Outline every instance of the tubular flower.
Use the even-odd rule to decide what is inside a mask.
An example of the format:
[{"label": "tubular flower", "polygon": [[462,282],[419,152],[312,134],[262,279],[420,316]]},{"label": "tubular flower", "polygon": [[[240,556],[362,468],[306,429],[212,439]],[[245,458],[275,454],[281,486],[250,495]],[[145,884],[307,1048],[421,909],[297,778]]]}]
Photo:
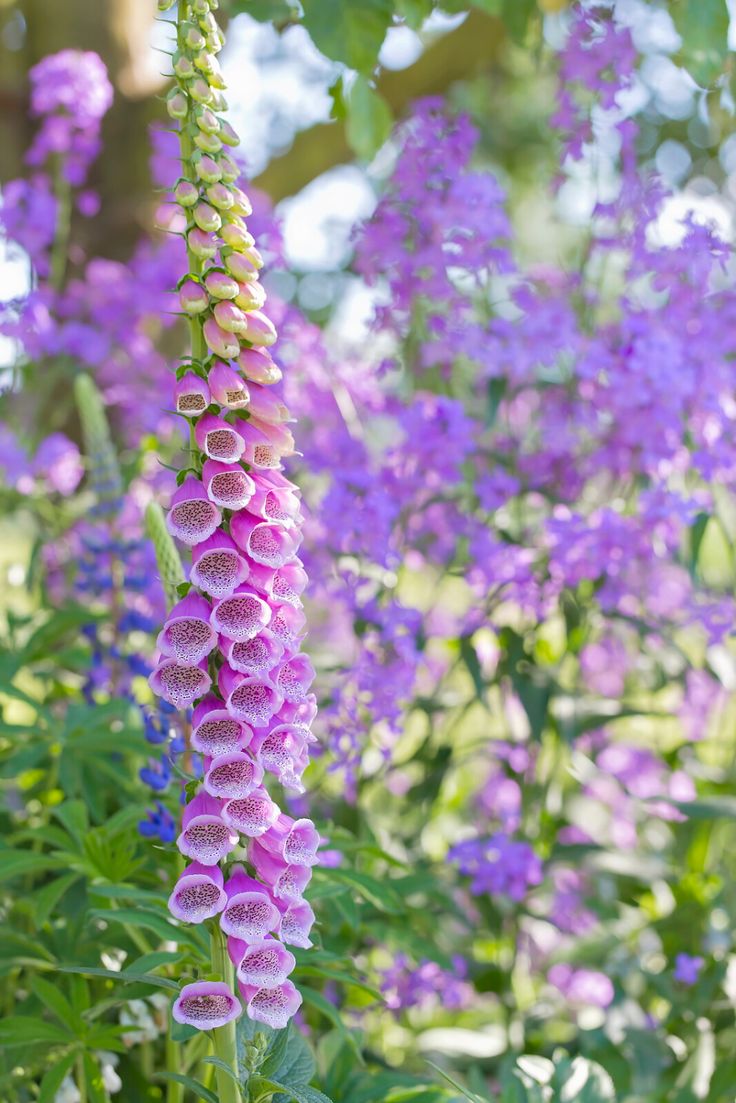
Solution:
[{"label": "tubular flower", "polygon": [[[234,184],[239,170],[224,149],[238,143],[232,129],[217,116],[224,106],[222,77],[215,57],[223,40],[211,13],[215,0],[181,2],[174,64],[175,85],[167,100],[169,113],[179,126],[183,173],[172,192],[185,224],[188,268],[178,283],[178,301],[191,329],[191,354],[178,370],[173,406],[190,426],[190,457],[172,499],[166,523],[171,536],[192,550],[188,587],[172,609],[158,637],[159,659],[149,682],[156,693],[177,708],[193,707],[190,749],[203,758],[189,787],[177,847],[190,861],[170,894],[169,909],[180,922],[218,922],[235,970],[232,985],[211,982],[185,986],[174,1007],[174,1018],[205,1030],[225,1024],[238,1014],[242,1003],[251,1018],[281,1029],[300,1006],[301,997],[288,977],[296,962],[286,944],[307,948],[314,915],[303,896],[321,840],[312,821],[285,816],[264,786],[267,775],[296,792],[302,792],[316,702],[309,689],[314,673],[309,660],[299,652],[304,626],[301,598],[307,579],[298,554],[302,520],[299,491],[282,473],[283,459],[295,451],[288,408],[273,387],[282,377],[268,349],[276,340],[276,329],[263,310],[267,298],[258,276],[264,261],[244,220],[253,210],[246,195]],[[236,847],[248,864],[228,865]]]}]

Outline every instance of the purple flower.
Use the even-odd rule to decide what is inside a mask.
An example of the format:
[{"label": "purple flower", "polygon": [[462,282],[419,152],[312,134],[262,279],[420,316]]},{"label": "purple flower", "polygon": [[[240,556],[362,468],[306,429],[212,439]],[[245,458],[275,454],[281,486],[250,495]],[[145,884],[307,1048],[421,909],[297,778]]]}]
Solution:
[{"label": "purple flower", "polygon": [[498,833],[490,838],[466,840],[452,847],[448,855],[450,861],[457,864],[460,873],[471,878],[471,892],[475,895],[505,896],[516,902],[523,900],[530,888],[541,883],[543,874],[541,861],[529,844],[511,839],[505,833]]},{"label": "purple flower", "polygon": [[560,991],[570,1004],[580,1006],[592,1006],[604,1009],[610,1005],[614,998],[614,987],[609,978],[603,973],[583,968],[577,969],[566,963],[560,963],[552,966],[547,975],[549,982]]},{"label": "purple flower", "polygon": [[83,468],[79,451],[76,445],[62,433],[53,433],[41,442],[33,459],[32,469],[36,476],[45,480],[56,491],[64,496],[70,495],[77,487],[83,475]]},{"label": "purple flower", "polygon": [[688,986],[691,986],[697,983],[701,971],[705,963],[705,958],[698,956],[693,956],[684,952],[679,952],[675,958],[675,965],[673,973],[673,978],[677,981]]},{"label": "purple flower", "polygon": [[220,1027],[240,1016],[242,1009],[240,1002],[235,998],[226,984],[219,982],[205,981],[184,986],[172,1007],[172,1015],[177,1022],[195,1027],[200,1030],[207,1030]]},{"label": "purple flower", "polygon": [[31,90],[31,113],[43,121],[27,154],[28,164],[43,165],[52,154],[61,155],[67,180],[75,186],[83,184],[90,164],[99,151],[99,131],[102,118],[112,104],[113,92],[104,63],[96,53],[68,49],[44,58],[30,70]]}]

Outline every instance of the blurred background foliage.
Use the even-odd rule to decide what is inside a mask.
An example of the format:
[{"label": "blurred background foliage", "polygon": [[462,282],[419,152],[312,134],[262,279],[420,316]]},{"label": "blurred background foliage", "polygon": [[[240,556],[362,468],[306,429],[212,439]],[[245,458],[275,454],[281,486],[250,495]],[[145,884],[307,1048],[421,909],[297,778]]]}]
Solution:
[{"label": "blurred background foliage", "polygon": [[[608,1100],[731,1103],[736,1085],[733,928],[736,752],[731,649],[707,653],[701,639],[684,631],[667,645],[690,654],[720,683],[714,737],[697,750],[698,794],[677,803],[686,819],[665,823],[650,814],[646,798],[632,803],[641,838],[631,851],[579,842],[564,846],[567,863],[585,865],[596,924],[564,950],[564,962],[609,979],[616,999],[607,1014],[595,998],[562,1000],[535,960],[539,917],[525,902],[462,894],[446,848],[468,816],[483,833],[492,819],[476,801],[484,745],[491,741],[530,744],[536,768],[508,769],[522,783],[521,832],[552,867],[560,854],[559,833],[583,783],[598,776],[574,740],[610,721],[619,739],[656,747],[668,767],[676,764],[682,679],[641,644],[642,685],[632,678],[624,703],[579,694],[579,655],[596,624],[584,591],[568,595],[565,609],[529,631],[511,614],[489,630],[456,637],[450,673],[436,696],[417,695],[405,712],[393,755],[393,786],[374,755],[350,803],[325,759],[317,763],[309,785],[336,863],[316,872],[310,897],[320,915],[318,949],[299,953],[297,973],[316,1057],[309,1056],[297,1030],[272,1048],[264,1069],[310,1103],[310,1082],[336,1103],[430,1103],[462,1099],[525,1103]],[[5,1007],[0,1096],[12,1102],[78,1100],[60,1093],[73,1072],[90,1102],[213,1099],[206,1043],[180,1032],[165,1040],[173,977],[209,961],[199,933],[172,925],[164,903],[176,860],[162,840],[138,839],[133,827],[146,817],[144,720],[130,693],[89,684],[99,646],[127,658],[147,649],[147,627],[120,625],[131,575],[155,571],[148,544],[119,532],[105,562],[113,580],[111,594],[50,591],[40,546],[61,546],[66,532],[117,491],[94,479],[103,449],[125,488],[151,470],[157,430],[132,444],[112,411],[112,434],[91,444],[68,382],[75,369],[57,363],[44,381],[54,426],[80,445],[89,471],[79,496],[50,499],[47,486],[4,487],[0,563],[6,593],[0,670],[4,913],[0,939]],[[273,289],[325,332],[338,353],[367,309],[350,242],[355,223],[370,215],[393,166],[384,142],[419,97],[436,95],[473,118],[480,136],[473,164],[495,172],[508,192],[517,257],[576,270],[585,258],[592,205],[590,180],[567,177],[554,198],[542,184],[559,172],[559,146],[548,120],[567,5],[561,0],[481,0],[476,5],[389,0],[241,1],[221,4],[229,41],[223,62],[254,188],[267,192],[282,220],[285,262],[274,275]],[[102,199],[95,218],[75,217],[69,272],[98,255],[125,262],[152,227],[156,201],[149,169],[149,124],[164,120],[165,37],[149,0],[0,2],[0,172],[3,181],[18,177],[34,125],[27,112],[27,70],[44,55],[66,47],[96,50],[108,65],[116,94],[89,182]],[[736,197],[735,93],[729,10],[723,0],[674,0],[641,6],[664,16],[642,24],[638,163],[656,169],[671,187],[730,234]],[[736,526],[732,499],[725,492],[714,510],[695,521],[685,553],[692,575],[725,595],[733,594]],[[439,579],[409,566],[398,585],[407,606],[460,608],[468,599],[461,577]],[[22,296],[31,281],[26,260],[7,254],[2,297]],[[178,349],[179,331],[152,318],[145,323],[166,357]],[[681,952],[694,959],[702,950],[708,964],[690,980],[670,967]],[[401,992],[403,959],[419,977],[417,997]],[[173,1086],[158,1079],[165,1060],[191,1080]],[[614,269],[601,299],[612,309],[618,289]],[[5,339],[5,363],[15,371],[16,344]],[[161,806],[164,821],[178,806],[169,795]],[[327,672],[342,656],[320,655]],[[134,691],[144,679],[128,662]]]}]

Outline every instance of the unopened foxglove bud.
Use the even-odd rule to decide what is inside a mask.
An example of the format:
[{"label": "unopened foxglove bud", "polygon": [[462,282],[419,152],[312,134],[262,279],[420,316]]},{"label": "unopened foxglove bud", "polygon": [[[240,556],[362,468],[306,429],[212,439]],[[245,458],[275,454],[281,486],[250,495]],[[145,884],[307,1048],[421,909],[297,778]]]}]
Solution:
[{"label": "unopened foxglove bud", "polygon": [[191,159],[198,178],[208,184],[217,183],[223,176],[220,166],[212,157],[198,150]]},{"label": "unopened foxglove bud", "polygon": [[256,280],[252,280],[238,285],[238,293],[234,300],[237,306],[245,311],[259,310],[265,304],[266,298],[266,294],[265,290],[260,282]]},{"label": "unopened foxglove bud", "polygon": [[209,202],[215,207],[220,210],[228,210],[233,207],[234,199],[232,190],[222,183],[217,183],[206,187],[206,195]]},{"label": "unopened foxglove bud", "polygon": [[166,105],[168,114],[173,118],[178,119],[182,119],[186,118],[188,111],[188,101],[186,95],[177,88],[173,88],[167,97]]},{"label": "unopened foxglove bud", "polygon": [[177,182],[174,191],[174,196],[177,202],[182,206],[189,207],[197,202],[199,195],[198,187],[189,180],[182,179]]},{"label": "unopened foxglove bud", "polygon": [[198,76],[188,84],[187,90],[192,99],[196,102],[203,105],[212,104],[214,99],[213,91],[204,78]]},{"label": "unopened foxglove bud", "polygon": [[186,81],[192,78],[195,73],[194,67],[191,60],[184,54],[178,53],[174,55],[173,67],[176,77],[181,80]]},{"label": "unopened foxglove bud", "polygon": [[209,299],[205,288],[200,284],[192,280],[187,280],[181,286],[179,290],[179,301],[183,311],[189,315],[194,316],[201,313],[207,309],[209,305]]},{"label": "unopened foxglove bud", "polygon": [[239,187],[233,185],[231,189],[233,197],[233,212],[242,217],[249,217],[252,213],[253,208],[249,198]]},{"label": "unopened foxglove bud", "polygon": [[194,136],[194,142],[197,148],[209,154],[216,154],[223,148],[223,144],[219,136],[202,131],[198,131]]},{"label": "unopened foxglove bud", "polygon": [[219,230],[222,224],[222,219],[219,213],[207,203],[200,201],[195,206],[192,212],[192,216],[196,224],[200,229],[210,232]]},{"label": "unopened foxglove bud", "polygon": [[212,270],[205,276],[205,285],[209,294],[217,300],[236,299],[240,291],[240,286],[234,278],[225,273],[218,270]]},{"label": "unopened foxglove bud", "polygon": [[237,180],[240,174],[240,170],[236,163],[227,154],[223,154],[220,160],[222,175],[222,179],[228,184],[233,183]]},{"label": "unopened foxglove bud", "polygon": [[217,117],[209,107],[200,107],[195,110],[195,118],[198,128],[206,133],[215,134],[219,133],[221,129],[221,125]]},{"label": "unopened foxglove bud", "polygon": [[218,243],[214,234],[206,232],[196,227],[188,231],[187,236],[188,247],[195,256],[201,259],[211,259],[217,253]]},{"label": "unopened foxglove bud", "polygon": [[222,232],[221,236],[224,243],[234,250],[241,251],[254,247],[254,238],[242,223],[233,221],[226,224],[222,227]]},{"label": "unopened foxglove bud", "polygon": [[219,131],[222,141],[227,145],[233,147],[237,146],[240,140],[239,137],[230,124],[225,120],[222,124]]},{"label": "unopened foxglove bud", "polygon": [[229,333],[238,334],[245,333],[247,328],[247,319],[245,313],[233,303],[229,301],[221,301],[216,304],[213,311],[214,317],[218,325],[224,330]]}]

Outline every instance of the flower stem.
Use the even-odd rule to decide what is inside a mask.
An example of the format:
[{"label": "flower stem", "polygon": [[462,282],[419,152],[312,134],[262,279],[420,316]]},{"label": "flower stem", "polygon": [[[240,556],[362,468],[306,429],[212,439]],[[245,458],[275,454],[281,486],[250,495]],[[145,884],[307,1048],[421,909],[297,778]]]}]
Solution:
[{"label": "flower stem", "polygon": [[[165,1038],[165,1068],[170,1071],[181,1071],[182,1060],[178,1045],[173,1040],[171,1036],[171,1024],[169,1024]],[[167,1081],[166,1103],[183,1103],[184,1095],[184,1086],[176,1081]]]},{"label": "flower stem", "polygon": [[[224,1026],[213,1030],[214,1052],[232,1070],[235,1080],[222,1069],[216,1068],[219,1103],[241,1103],[242,1097],[238,1086],[239,1076],[237,1056],[236,1033],[235,1021],[231,1021]],[[212,970],[234,991],[234,971],[228,954],[224,933],[218,927],[212,930],[211,941]]]},{"label": "flower stem", "polygon": [[84,1062],[84,1056],[81,1052],[77,1059],[76,1065],[77,1069],[77,1087],[79,1095],[79,1103],[87,1103],[87,1083]]},{"label": "flower stem", "polygon": [[72,209],[72,199],[71,186],[64,175],[61,163],[56,163],[54,187],[57,204],[56,224],[51,256],[51,264],[50,281],[53,288],[58,291],[62,288],[66,272]]}]

